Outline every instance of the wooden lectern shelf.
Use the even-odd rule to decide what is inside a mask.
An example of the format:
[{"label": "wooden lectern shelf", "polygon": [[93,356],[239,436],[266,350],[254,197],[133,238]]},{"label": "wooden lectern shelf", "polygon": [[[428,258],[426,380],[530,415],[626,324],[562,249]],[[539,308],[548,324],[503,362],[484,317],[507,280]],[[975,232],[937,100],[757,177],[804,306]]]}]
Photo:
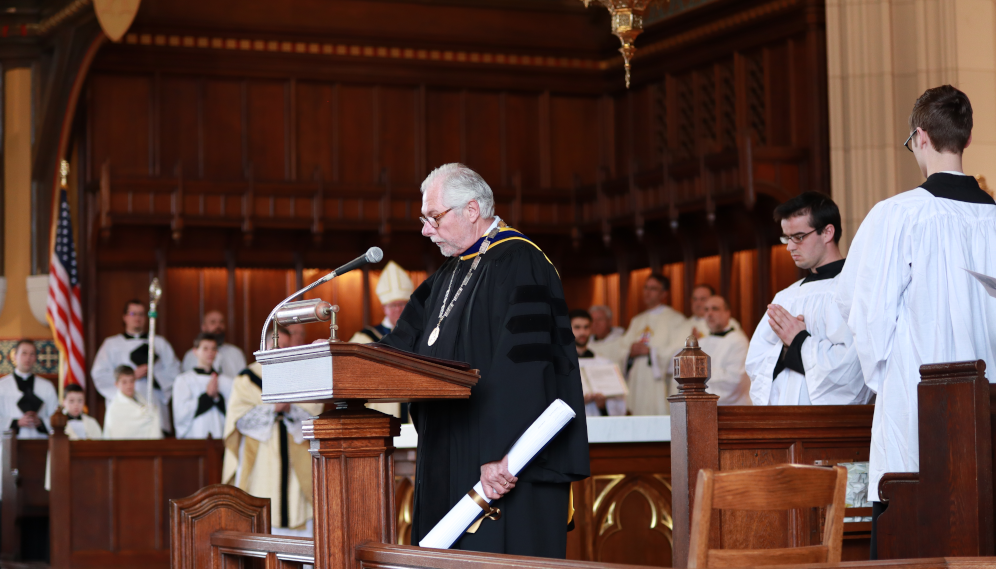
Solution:
[{"label": "wooden lectern shelf", "polygon": [[462,363],[420,356],[388,347],[341,342],[330,342],[255,352],[255,356],[263,369],[263,401],[268,403],[287,402],[325,402],[351,400],[390,402],[467,398],[469,389],[479,380],[479,372]]}]

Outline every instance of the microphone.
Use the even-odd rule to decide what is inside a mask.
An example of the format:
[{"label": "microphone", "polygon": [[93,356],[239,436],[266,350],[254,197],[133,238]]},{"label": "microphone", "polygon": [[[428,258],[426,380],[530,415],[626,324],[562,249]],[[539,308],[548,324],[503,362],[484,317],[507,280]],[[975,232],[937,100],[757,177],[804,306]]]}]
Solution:
[{"label": "microphone", "polygon": [[[380,262],[383,258],[383,251],[378,247],[370,247],[365,254],[345,264],[300,290],[291,295],[279,303],[270,313],[264,323],[260,344],[260,351],[265,350],[265,342],[266,334],[270,324],[279,310],[286,304],[297,296],[307,292],[320,285],[331,280],[336,277],[369,263],[375,263]],[[276,325],[274,325],[274,344],[276,347]]]},{"label": "microphone", "polygon": [[322,280],[327,281],[360,267],[368,263],[376,263],[381,261],[383,257],[383,251],[378,247],[371,247],[365,254],[341,266],[328,275],[324,276]]}]

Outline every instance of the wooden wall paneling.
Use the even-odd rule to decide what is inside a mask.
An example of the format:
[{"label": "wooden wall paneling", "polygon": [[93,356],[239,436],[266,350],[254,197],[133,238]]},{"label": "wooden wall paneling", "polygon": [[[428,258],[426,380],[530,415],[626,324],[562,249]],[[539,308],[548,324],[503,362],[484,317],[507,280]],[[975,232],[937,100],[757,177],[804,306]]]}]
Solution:
[{"label": "wooden wall paneling", "polygon": [[383,87],[379,89],[379,141],[380,167],[389,169],[391,181],[396,187],[391,190],[397,194],[396,186],[401,185],[408,186],[420,184],[421,180],[418,171],[416,146],[417,120],[417,90],[409,88]]},{"label": "wooden wall paneling", "polygon": [[376,182],[374,136],[370,123],[374,112],[373,87],[357,86],[341,86],[339,92],[339,105],[338,122],[341,144],[339,150],[339,160],[340,182],[348,183],[371,184]]},{"label": "wooden wall paneling", "polygon": [[697,258],[695,273],[695,284],[706,283],[712,286],[717,292],[717,294],[721,294],[720,269],[720,258],[717,254],[713,256]]},{"label": "wooden wall paneling", "polygon": [[[253,359],[250,354],[258,349],[260,335],[264,321],[274,306],[289,295],[294,289],[288,284],[293,282],[293,271],[274,269],[245,269],[246,275],[243,279],[243,306],[244,316],[248,321],[249,340],[247,344],[249,348],[245,352],[249,361]],[[306,275],[306,283],[314,279],[309,280]]]},{"label": "wooden wall paneling", "polygon": [[596,280],[600,277],[596,276],[566,276],[562,278],[565,297],[569,310],[579,309],[583,309],[587,310],[590,306],[597,304],[604,304],[600,298],[596,298]]},{"label": "wooden wall paneling", "polygon": [[679,312],[684,313],[685,300],[684,271],[684,262],[665,264],[662,268],[662,273],[670,279],[671,285],[671,307]]},{"label": "wooden wall paneling", "polygon": [[162,311],[161,318],[167,322],[169,326],[170,333],[168,338],[178,358],[182,359],[187,350],[191,347],[193,340],[199,332],[202,319],[201,310],[204,305],[203,284],[203,273],[201,269],[195,268],[169,268],[163,287],[164,293],[164,299],[168,298],[172,300],[167,309]]},{"label": "wooden wall paneling", "polygon": [[247,144],[248,148],[247,159],[253,166],[253,173],[256,180],[284,180],[289,179],[288,173],[287,128],[291,118],[287,112],[287,95],[286,82],[252,80],[246,82]]},{"label": "wooden wall paneling", "polygon": [[760,316],[754,314],[752,301],[754,292],[754,284],[755,252],[751,250],[733,252],[732,259],[730,294],[729,300],[731,308],[732,316],[737,319],[748,336],[752,335]]},{"label": "wooden wall paneling", "polygon": [[766,65],[768,89],[769,113],[770,120],[769,127],[769,145],[785,146],[792,144],[792,118],[790,113],[792,102],[792,86],[790,82],[790,76],[780,73],[773,73],[773,69],[788,70],[790,61],[787,42],[781,42],[766,49],[767,59]]},{"label": "wooden wall paneling", "polygon": [[598,140],[599,132],[599,99],[590,98],[558,96],[550,98],[551,168],[551,185],[556,188],[570,188],[573,184],[576,173],[584,184],[594,183],[600,158]]},{"label": "wooden wall paneling", "polygon": [[771,281],[771,298],[778,292],[786,288],[801,278],[804,273],[796,266],[784,245],[775,245],[771,247],[770,259]]},{"label": "wooden wall paneling", "polygon": [[426,91],[426,148],[427,170],[431,171],[441,165],[448,163],[461,161],[461,96],[459,92],[444,90],[431,89]]},{"label": "wooden wall paneling", "polygon": [[311,179],[316,170],[320,171],[324,180],[334,180],[335,142],[337,136],[336,89],[334,85],[306,82],[296,82],[296,137],[295,142],[297,162],[296,168],[302,179]]},{"label": "wooden wall paneling", "polygon": [[243,147],[243,98],[241,82],[219,79],[204,80],[203,87],[202,115],[203,163],[203,177],[207,179],[244,179],[245,169]]},{"label": "wooden wall paneling", "polygon": [[172,175],[175,165],[182,163],[186,177],[198,177],[199,158],[198,137],[198,109],[200,92],[197,81],[191,78],[167,75],[163,75],[159,84],[159,143],[160,174]]},{"label": "wooden wall paneling", "polygon": [[502,162],[504,150],[502,144],[502,104],[503,93],[476,91],[468,91],[465,96],[465,150],[467,165],[481,175],[489,184],[494,189],[503,187]]},{"label": "wooden wall paneling", "polygon": [[114,527],[113,520],[114,516],[108,506],[112,501],[113,484],[112,471],[113,463],[109,458],[84,458],[78,461],[78,482],[86,485],[87,492],[72,492],[71,496],[69,516],[73,519],[87,520],[86,523],[80,524],[71,533],[70,547],[72,552],[111,550],[116,546],[117,541],[112,531]]},{"label": "wooden wall paneling", "polygon": [[538,119],[536,125],[538,129],[537,135],[539,146],[539,159],[540,167],[539,171],[540,175],[539,184],[540,188],[547,188],[551,187],[552,181],[552,154],[551,117],[551,95],[549,91],[545,91],[538,96]]},{"label": "wooden wall paneling", "polygon": [[[790,534],[789,529],[793,516],[789,510],[767,511],[723,510],[720,517],[721,533],[721,549],[746,549],[792,547],[800,544],[789,543],[787,539]],[[720,470],[733,470],[792,463],[789,445],[785,444],[766,448],[720,448]]]},{"label": "wooden wall paneling", "polygon": [[508,93],[505,98],[505,123],[507,146],[507,166],[509,181],[518,173],[524,187],[534,188],[540,186],[540,140],[535,134],[535,126],[539,120],[539,103],[537,97],[524,94]]},{"label": "wooden wall paneling", "polygon": [[152,98],[152,77],[147,75],[121,75],[97,74],[91,79],[93,132],[93,164],[102,164],[109,159],[115,176],[149,176],[153,172],[150,157],[151,120],[150,105]]}]

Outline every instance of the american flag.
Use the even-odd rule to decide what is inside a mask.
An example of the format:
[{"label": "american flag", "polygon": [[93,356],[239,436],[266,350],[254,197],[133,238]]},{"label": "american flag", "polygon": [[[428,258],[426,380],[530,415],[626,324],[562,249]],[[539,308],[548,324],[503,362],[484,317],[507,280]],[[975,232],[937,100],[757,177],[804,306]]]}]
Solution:
[{"label": "american flag", "polygon": [[81,296],[69,205],[66,190],[62,189],[60,193],[60,203],[53,237],[54,241],[50,262],[49,281],[46,316],[53,333],[55,341],[67,365],[65,383],[85,385],[83,330],[81,304]]}]

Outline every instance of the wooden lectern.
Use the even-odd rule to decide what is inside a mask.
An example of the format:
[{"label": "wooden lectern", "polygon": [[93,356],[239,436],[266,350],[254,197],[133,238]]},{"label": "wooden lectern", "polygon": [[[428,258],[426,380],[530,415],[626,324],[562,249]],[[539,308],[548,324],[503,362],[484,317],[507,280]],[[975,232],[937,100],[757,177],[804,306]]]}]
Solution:
[{"label": "wooden lectern", "polygon": [[399,419],[365,407],[364,402],[389,402],[468,398],[480,374],[465,364],[418,356],[382,345],[330,342],[256,352],[256,358],[263,366],[263,401],[269,403],[325,402],[334,405],[332,409],[304,424],[304,435],[310,442],[313,459],[315,562],[316,569],[359,568],[359,563],[350,556],[355,546],[366,541],[396,543],[393,453],[393,437],[400,434]]}]

